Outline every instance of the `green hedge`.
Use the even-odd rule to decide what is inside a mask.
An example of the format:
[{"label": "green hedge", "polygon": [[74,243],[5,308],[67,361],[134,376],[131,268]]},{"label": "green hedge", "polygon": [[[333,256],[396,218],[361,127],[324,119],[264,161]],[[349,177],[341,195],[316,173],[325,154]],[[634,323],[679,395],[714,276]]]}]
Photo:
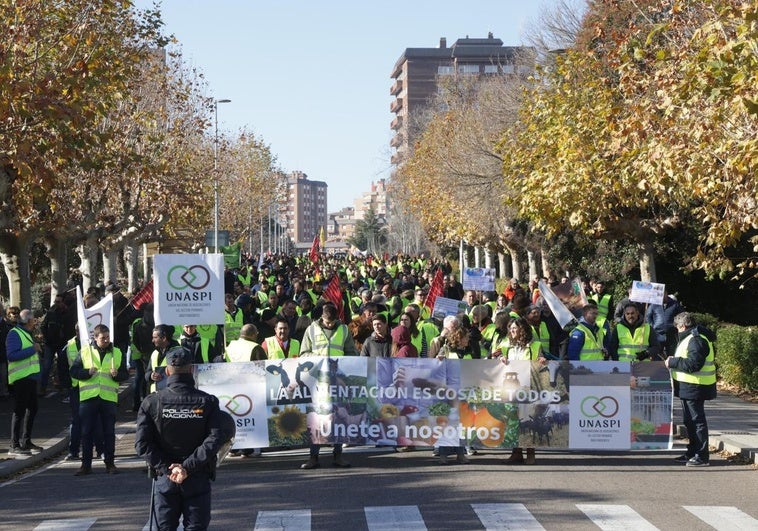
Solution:
[{"label": "green hedge", "polygon": [[743,389],[753,391],[758,390],[758,327],[744,327],[736,325],[724,325],[718,328],[716,355],[716,361],[718,375],[724,383],[737,386]]}]

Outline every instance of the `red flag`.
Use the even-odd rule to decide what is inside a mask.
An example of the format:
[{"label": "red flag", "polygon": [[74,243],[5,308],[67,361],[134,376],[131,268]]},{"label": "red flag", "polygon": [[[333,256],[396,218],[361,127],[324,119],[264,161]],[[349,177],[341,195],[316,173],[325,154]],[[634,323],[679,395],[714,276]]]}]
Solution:
[{"label": "red flag", "polygon": [[141,306],[148,303],[152,303],[154,298],[153,287],[153,279],[151,278],[145,286],[132,298],[131,303],[135,309],[139,310]]},{"label": "red flag", "polygon": [[323,292],[324,297],[335,305],[338,311],[338,315],[341,321],[344,322],[344,308],[339,278],[334,274],[327,287]]},{"label": "red flag", "polygon": [[443,277],[442,270],[438,268],[432,281],[430,285],[430,289],[424,302],[424,306],[428,306],[432,311],[437,297],[442,296],[443,292]]},{"label": "red flag", "polygon": [[309,257],[312,262],[315,263],[318,261],[318,257],[320,250],[319,234],[317,234],[314,238],[311,249],[310,250]]}]

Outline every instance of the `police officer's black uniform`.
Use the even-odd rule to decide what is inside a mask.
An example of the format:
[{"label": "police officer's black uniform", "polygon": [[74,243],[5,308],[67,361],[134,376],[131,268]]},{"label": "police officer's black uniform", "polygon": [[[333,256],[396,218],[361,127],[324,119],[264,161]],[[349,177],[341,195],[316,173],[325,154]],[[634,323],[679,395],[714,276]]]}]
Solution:
[{"label": "police officer's black uniform", "polygon": [[[167,381],[167,387],[146,397],[141,404],[138,415],[135,448],[138,454],[146,459],[148,465],[155,473],[155,509],[159,530],[177,530],[180,514],[184,516],[183,526],[186,531],[208,529],[211,515],[211,480],[215,478],[216,455],[223,444],[233,437],[233,422],[231,428],[219,408],[218,398],[195,388],[195,383],[191,373],[185,372],[193,361],[191,353],[182,349],[177,349],[167,354],[167,364],[171,373]],[[180,485],[168,478],[170,464],[180,464],[189,475]]]}]

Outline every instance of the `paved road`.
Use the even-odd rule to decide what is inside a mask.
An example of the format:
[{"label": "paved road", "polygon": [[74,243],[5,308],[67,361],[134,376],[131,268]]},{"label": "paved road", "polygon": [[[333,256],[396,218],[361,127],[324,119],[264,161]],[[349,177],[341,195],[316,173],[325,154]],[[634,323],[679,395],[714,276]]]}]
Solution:
[{"label": "paved road", "polygon": [[[385,450],[350,448],[347,452],[356,466],[346,471],[328,467],[306,472],[297,467],[305,458],[305,452],[267,453],[260,459],[231,459],[222,466],[214,492],[213,529],[363,530],[560,529],[758,529],[758,510],[755,505],[758,477],[753,464],[739,464],[715,454],[709,469],[689,469],[673,463],[672,458],[682,452],[681,440],[674,451],[585,454],[562,452],[540,452],[537,466],[504,466],[499,462],[504,454],[486,453],[473,457],[470,466],[439,467],[428,451],[400,454]],[[79,463],[63,462],[68,406],[55,397],[42,399],[36,441],[49,449],[44,454],[23,460],[6,459],[0,463],[0,497],[3,501],[0,529],[79,530],[143,529],[148,521],[150,483],[145,477],[144,466],[132,451],[135,414],[126,412],[129,397],[123,395],[119,412],[117,462],[123,473],[117,476],[106,475],[101,463],[95,463],[95,475],[81,478],[72,477]],[[758,406],[724,394],[708,406],[712,443],[754,456],[758,441]],[[10,403],[0,403],[0,435],[7,437]]]},{"label": "paved road", "polygon": [[[221,468],[214,488],[212,529],[235,530],[394,530],[541,529],[570,530],[601,529],[661,529],[716,530],[758,529],[758,510],[754,503],[758,477],[753,465],[736,465],[717,455],[709,469],[691,469],[672,463],[673,453],[593,454],[540,453],[536,466],[502,466],[502,453],[474,456],[471,465],[440,467],[428,451],[399,454],[388,451],[349,448],[346,453],[355,466],[347,471],[326,466],[306,473],[297,467],[305,458],[304,452],[269,453],[260,458],[227,460]],[[129,422],[120,424],[117,463],[123,472],[117,476],[106,475],[98,462],[93,475],[76,479],[72,475],[78,464],[55,460],[39,470],[0,486],[3,508],[2,529],[24,530],[63,529],[70,531],[126,529],[144,529],[149,519],[149,483],[142,464],[133,454],[128,456],[132,426]]]}]

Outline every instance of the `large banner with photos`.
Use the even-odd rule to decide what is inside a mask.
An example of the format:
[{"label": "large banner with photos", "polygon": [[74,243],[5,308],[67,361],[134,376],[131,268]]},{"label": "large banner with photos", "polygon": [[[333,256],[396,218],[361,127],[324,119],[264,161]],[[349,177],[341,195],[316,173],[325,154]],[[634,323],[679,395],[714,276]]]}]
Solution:
[{"label": "large banner with photos", "polygon": [[672,448],[672,389],[668,372],[662,362],[588,362],[469,360],[441,360],[427,358],[304,357],[291,359],[238,363],[196,365],[195,375],[200,388],[217,396],[223,409],[232,415],[238,428],[234,448],[290,447],[310,444],[350,443],[354,445],[455,446],[462,444],[481,449],[501,449],[528,447],[612,450]]}]

